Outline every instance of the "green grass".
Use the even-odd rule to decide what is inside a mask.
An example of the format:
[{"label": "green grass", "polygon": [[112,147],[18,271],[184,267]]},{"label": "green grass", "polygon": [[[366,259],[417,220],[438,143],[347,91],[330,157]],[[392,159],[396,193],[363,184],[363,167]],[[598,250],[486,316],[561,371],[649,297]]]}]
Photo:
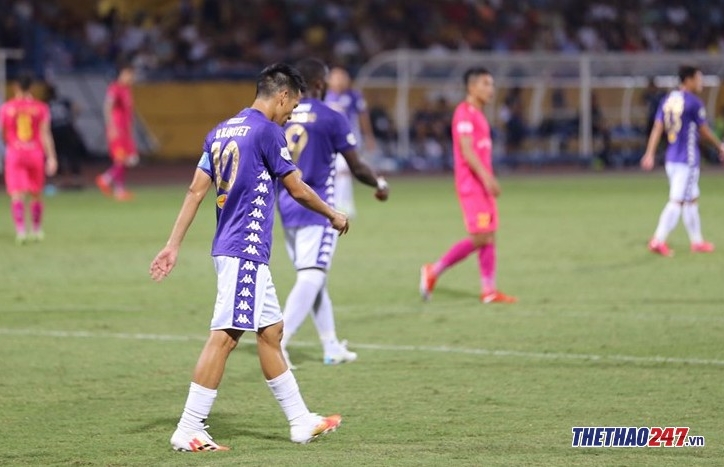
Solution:
[{"label": "green grass", "polygon": [[[147,276],[148,263],[164,243],[184,193],[185,186],[139,189],[137,202],[116,205],[92,192],[62,194],[48,200],[45,243],[15,247],[8,214],[0,225],[0,464],[15,466],[74,465],[146,466],[205,465],[305,466],[720,465],[723,457],[724,303],[722,254],[691,255],[681,226],[670,239],[678,254],[673,260],[652,256],[645,247],[667,195],[662,173],[650,176],[504,177],[498,254],[500,287],[522,300],[513,306],[480,306],[476,261],[469,259],[443,276],[432,302],[422,304],[417,294],[418,268],[424,262],[433,260],[464,233],[450,178],[392,180],[392,201],[378,205],[364,186],[357,189],[360,216],[340,243],[330,280],[339,333],[361,357],[355,364],[325,368],[311,322],[304,325],[291,352],[304,396],[312,411],[341,413],[346,417],[341,431],[305,447],[291,444],[283,416],[264,383],[249,335],[232,357],[209,423],[215,439],[234,448],[228,453],[186,455],[172,452],[168,442],[185,400],[191,371],[205,337],[215,292],[215,278],[208,254],[213,227],[213,204],[207,200],[184,245],[177,268],[164,284],[153,284]],[[690,426],[690,434],[706,436],[705,448],[571,449],[571,426]],[[724,246],[721,175],[704,176],[702,214],[706,237]],[[282,303],[293,283],[294,275],[278,235],[271,266]]]}]

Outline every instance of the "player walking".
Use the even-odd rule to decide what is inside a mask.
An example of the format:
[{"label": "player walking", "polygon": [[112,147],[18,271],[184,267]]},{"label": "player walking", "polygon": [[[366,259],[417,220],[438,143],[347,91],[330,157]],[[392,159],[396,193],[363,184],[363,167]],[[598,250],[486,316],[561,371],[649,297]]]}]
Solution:
[{"label": "player walking", "polygon": [[[42,220],[44,207],[42,197],[46,175],[53,176],[57,169],[57,157],[50,127],[50,113],[47,104],[34,98],[31,93],[32,80],[30,76],[21,76],[15,85],[15,97],[0,106],[0,116],[6,150],[5,173],[6,188],[11,200],[11,212],[16,231],[16,243],[22,244],[29,240],[43,240]],[[28,235],[25,218],[26,199],[29,195],[32,229]]]},{"label": "player walking", "polygon": [[341,416],[322,417],[309,411],[302,398],[295,377],[286,365],[280,346],[283,328],[282,315],[268,266],[272,240],[276,180],[280,181],[296,201],[328,219],[335,230],[345,234],[348,227],[346,216],[328,205],[304,182],[291,160],[281,126],[287,121],[305,89],[305,84],[298,71],[286,65],[278,64],[264,69],[258,77],[256,98],[252,106],[218,125],[206,138],[202,156],[167,244],[151,263],[150,274],[158,282],[170,273],[176,262],[181,243],[212,183],[216,187],[217,226],[212,248],[212,254],[218,278],[218,291],[208,339],[197,363],[184,410],[171,442],[174,449],[182,451],[228,450],[213,441],[204,425],[216,397],[227,359],[245,331],[255,332],[261,368],[268,385],[287,417],[293,442],[306,443],[323,433],[335,430],[341,422]]},{"label": "player walking", "polygon": [[[287,345],[311,311],[316,328],[324,349],[324,364],[336,364],[353,361],[357,358],[356,353],[350,351],[337,338],[332,306],[327,287],[327,275],[336,246],[337,234],[325,217],[305,209],[295,202],[289,193],[283,190],[279,194],[279,209],[284,227],[287,250],[297,272],[297,279],[286,301],[284,311],[284,335],[282,339],[282,348],[288,361]],[[306,59],[297,66],[309,87],[286,125],[286,137],[293,160],[302,172],[304,181],[321,197],[331,204],[335,203],[335,188],[334,175],[335,159],[342,157],[355,177],[361,182],[376,189],[375,196],[382,201],[388,198],[388,183],[359,158],[356,151],[356,139],[346,118],[323,103],[328,70],[325,64],[316,59]]]},{"label": "player walking", "polygon": [[649,139],[646,151],[641,161],[642,169],[651,170],[654,166],[655,152],[663,133],[666,133],[668,145],[666,152],[666,172],[669,179],[669,201],[663,209],[653,238],[649,241],[648,248],[654,253],[669,257],[674,253],[666,243],[667,237],[676,226],[681,216],[689,237],[691,252],[714,252],[714,245],[703,240],[698,204],[700,189],[698,184],[700,172],[700,154],[698,145],[700,137],[718,148],[720,159],[724,160],[724,145],[712,132],[707,124],[704,105],[697,95],[702,91],[702,73],[698,68],[691,66],[681,66],[679,70],[680,87],[672,91],[661,101]]},{"label": "player walking", "polygon": [[468,69],[464,75],[467,97],[456,108],[453,116],[452,129],[456,189],[469,237],[457,243],[435,263],[423,265],[421,269],[420,290],[423,299],[428,300],[431,296],[437,280],[443,272],[476,251],[478,255],[478,261],[481,279],[481,302],[486,303],[508,303],[517,302],[516,298],[504,294],[496,288],[496,256],[495,233],[498,227],[498,213],[496,199],[500,194],[501,190],[493,171],[492,160],[492,144],[489,125],[482,110],[484,106],[492,101],[494,93],[494,81],[490,72],[482,67]]}]

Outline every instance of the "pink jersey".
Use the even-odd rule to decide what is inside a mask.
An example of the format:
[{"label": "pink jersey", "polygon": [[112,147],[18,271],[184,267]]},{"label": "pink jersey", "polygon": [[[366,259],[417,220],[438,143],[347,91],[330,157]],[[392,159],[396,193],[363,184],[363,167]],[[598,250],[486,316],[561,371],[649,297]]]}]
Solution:
[{"label": "pink jersey", "polygon": [[463,155],[460,141],[462,137],[470,137],[473,149],[484,167],[492,173],[492,141],[490,135],[490,128],[486,118],[482,111],[466,101],[462,101],[455,109],[452,122],[452,131],[455,180],[457,192],[461,196],[485,192],[485,188],[482,183],[470,168]]},{"label": "pink jersey", "polygon": [[114,82],[109,85],[106,95],[106,99],[110,106],[111,110],[110,118],[113,125],[118,133],[118,138],[126,138],[132,136],[133,108],[133,101],[130,86],[124,85],[117,82]]},{"label": "pink jersey", "polygon": [[31,97],[19,97],[8,101],[0,107],[0,117],[6,146],[10,151],[29,152],[43,152],[41,133],[41,125],[49,123],[50,116],[49,107],[44,103]]}]

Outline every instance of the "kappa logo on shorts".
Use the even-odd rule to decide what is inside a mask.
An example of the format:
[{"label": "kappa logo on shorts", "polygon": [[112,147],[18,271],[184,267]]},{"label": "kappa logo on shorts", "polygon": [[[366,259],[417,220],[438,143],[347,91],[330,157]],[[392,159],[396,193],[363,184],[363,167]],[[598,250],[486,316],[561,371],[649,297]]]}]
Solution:
[{"label": "kappa logo on shorts", "polygon": [[253,295],[249,289],[250,288],[244,287],[238,294],[238,296],[241,296],[247,298],[251,297]]},{"label": "kappa logo on shorts", "polygon": [[258,270],[257,269],[253,261],[245,261],[243,266],[239,269],[250,271],[248,270],[254,271]]},{"label": "kappa logo on shorts", "polygon": [[251,311],[252,309],[248,302],[245,300],[241,300],[236,308],[239,310],[244,311]]},{"label": "kappa logo on shorts", "polygon": [[254,280],[250,274],[246,274],[239,282],[245,284],[253,284],[255,283]]},{"label": "kappa logo on shorts", "polygon": [[236,320],[239,324],[252,324],[248,317],[246,315],[242,314],[240,314]]}]

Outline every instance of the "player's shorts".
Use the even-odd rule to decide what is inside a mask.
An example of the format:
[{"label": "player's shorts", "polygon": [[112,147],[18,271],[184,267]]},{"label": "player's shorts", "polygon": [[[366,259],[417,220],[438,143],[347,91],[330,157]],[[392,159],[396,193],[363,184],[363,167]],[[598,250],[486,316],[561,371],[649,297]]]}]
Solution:
[{"label": "player's shorts", "polygon": [[701,169],[697,166],[691,166],[685,163],[666,162],[665,167],[669,179],[670,191],[669,199],[676,202],[692,201],[696,199],[700,196],[699,179]]},{"label": "player's shorts", "polygon": [[471,193],[463,196],[459,196],[459,200],[461,207],[467,232],[471,234],[494,232],[498,229],[498,213],[496,200],[482,193]]},{"label": "player's shorts", "polygon": [[219,256],[213,257],[217,275],[217,295],[213,315],[210,326],[211,330],[233,329],[256,332],[260,329],[282,321],[282,312],[269,269],[266,264],[233,257]]},{"label": "player's shorts", "polygon": [[137,158],[137,149],[134,140],[129,136],[122,136],[109,141],[109,151],[111,158],[114,162],[125,162],[130,159]]},{"label": "player's shorts", "polygon": [[45,158],[42,150],[36,150],[24,151],[15,149],[7,148],[5,162],[5,177],[6,189],[9,194],[28,192],[34,194],[38,194],[42,192],[45,184]]},{"label": "player's shorts", "polygon": [[335,170],[337,174],[350,175],[350,169],[345,158],[341,154],[337,154],[334,161]]},{"label": "player's shorts", "polygon": [[332,259],[335,250],[338,237],[338,232],[330,226],[315,225],[296,228],[285,228],[285,242],[288,254],[296,270],[315,268],[327,271],[331,266]]}]

